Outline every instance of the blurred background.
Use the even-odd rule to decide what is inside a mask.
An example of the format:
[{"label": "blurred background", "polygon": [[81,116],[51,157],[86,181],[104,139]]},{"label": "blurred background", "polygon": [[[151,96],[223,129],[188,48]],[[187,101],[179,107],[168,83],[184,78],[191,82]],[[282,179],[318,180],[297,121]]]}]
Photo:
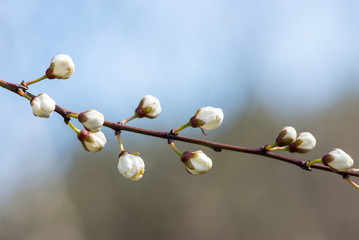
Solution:
[{"label": "blurred background", "polygon": [[[359,111],[358,83],[359,41],[359,2],[354,0],[343,1],[335,0],[324,1],[294,0],[247,1],[241,0],[153,1],[92,0],[86,1],[0,0],[0,79],[16,83],[32,80],[43,75],[53,56],[62,53],[70,55],[77,66],[74,75],[68,80],[45,80],[29,88],[33,94],[48,93],[59,105],[78,112],[93,108],[103,113],[108,121],[120,121],[130,116],[143,96],[150,93],[160,99],[163,111],[156,120],[136,119],[130,125],[162,131],[168,131],[185,123],[200,106],[222,107],[225,115],[223,126],[209,133],[206,139],[250,147],[258,147],[267,143],[271,144],[282,127],[290,124],[299,131],[310,131],[317,137],[317,148],[309,154],[293,156],[303,160],[317,159],[335,147],[340,147],[355,159],[359,159],[357,150]],[[177,147],[184,151],[203,150],[214,162],[213,170],[202,176],[189,175],[180,161],[164,140],[123,132],[123,138],[126,151],[140,152],[146,163],[146,173],[139,182],[129,182],[117,172],[116,163],[119,150],[112,130],[104,129],[108,142],[104,150],[96,154],[85,152],[72,130],[55,114],[49,119],[35,118],[27,100],[0,88],[1,129],[0,151],[0,239],[71,239],[75,240],[96,239],[357,239],[358,192],[338,175],[319,171],[306,172],[294,166],[262,157],[230,152],[217,153],[203,147],[177,142]],[[182,135],[205,138],[198,129],[185,129]]]}]

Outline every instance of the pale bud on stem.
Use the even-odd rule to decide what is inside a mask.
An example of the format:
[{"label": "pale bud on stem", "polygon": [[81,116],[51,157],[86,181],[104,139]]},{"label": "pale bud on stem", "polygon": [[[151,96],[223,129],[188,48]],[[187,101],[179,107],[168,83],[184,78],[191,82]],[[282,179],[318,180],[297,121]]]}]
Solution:
[{"label": "pale bud on stem", "polygon": [[223,120],[224,116],[223,111],[219,108],[207,107],[203,107],[199,109],[198,109],[195,115],[191,118],[190,123],[191,121],[191,126],[195,128],[199,127],[206,130],[213,130],[219,127],[221,124]]},{"label": "pale bud on stem", "polygon": [[343,151],[344,150],[337,148],[333,148],[330,152],[323,156],[321,160],[324,165],[328,166],[334,171],[345,171],[349,169],[353,166],[354,162],[350,155],[349,155]]},{"label": "pale bud on stem", "polygon": [[131,180],[136,181],[142,178],[145,170],[145,165],[143,159],[141,158],[139,153],[131,153],[124,151],[122,151],[119,155],[119,157],[117,163],[117,168],[121,175],[126,178]]},{"label": "pale bud on stem", "polygon": [[271,150],[284,150],[283,146],[286,146],[292,143],[296,140],[297,136],[297,132],[296,131],[293,127],[287,126],[283,128],[278,135],[274,144],[270,146],[269,145],[265,146],[266,150],[270,151]]},{"label": "pale bud on stem", "polygon": [[101,113],[95,110],[91,109],[92,110],[88,110],[85,112],[83,112],[78,115],[78,120],[82,123],[86,130],[93,132],[97,132],[101,130],[101,128],[104,123],[104,115]]},{"label": "pale bud on stem", "polygon": [[[159,100],[151,95],[146,95],[146,96],[142,98],[138,106],[135,111],[135,116],[140,118],[144,117],[151,118],[156,118],[161,112],[161,106]],[[131,117],[132,119],[129,119],[132,120],[133,118]],[[130,121],[128,120],[126,122]]]},{"label": "pale bud on stem", "polygon": [[73,73],[75,69],[75,66],[70,56],[64,54],[60,54],[52,58],[50,65],[50,67],[46,70],[46,74],[42,76],[31,81],[26,82],[22,82],[23,85],[26,86],[36,83],[46,78],[51,79],[57,78],[58,79],[66,79],[70,77]]},{"label": "pale bud on stem", "polygon": [[278,146],[284,146],[288,145],[292,143],[296,140],[297,136],[297,132],[296,131],[293,127],[287,126],[280,131],[280,132],[277,138],[276,137],[276,142]]},{"label": "pale bud on stem", "polygon": [[354,162],[350,155],[349,155],[342,150],[338,148],[333,148],[330,152],[326,154],[320,159],[309,161],[305,164],[309,167],[316,163],[320,163],[320,162],[327,166],[328,166],[335,172],[340,172],[349,170],[353,166]]},{"label": "pale bud on stem", "polygon": [[89,151],[90,152],[97,152],[103,149],[107,141],[105,135],[100,131],[94,133],[86,130],[84,129],[78,133],[78,138],[81,142],[85,150]]},{"label": "pale bud on stem", "polygon": [[142,178],[145,170],[145,165],[143,159],[141,158],[139,153],[130,153],[124,150],[124,148],[121,137],[121,132],[116,130],[115,134],[117,137],[121,154],[120,152],[119,157],[117,162],[117,166],[118,170],[122,176],[126,178],[131,180],[136,181]]},{"label": "pale bud on stem", "polygon": [[208,157],[200,150],[192,152],[187,151],[182,153],[175,145],[173,141],[169,143],[173,150],[179,155],[181,160],[185,165],[187,171],[191,174],[197,175],[206,173],[207,172],[211,169],[212,165],[212,160]]},{"label": "pale bud on stem", "polygon": [[56,78],[59,79],[66,79],[70,77],[73,73],[75,69],[75,66],[73,61],[71,57],[67,55],[63,54],[60,54],[52,58],[50,66],[46,71],[46,74],[47,78],[52,79]]},{"label": "pale bud on stem", "polygon": [[174,135],[186,128],[191,126],[191,127],[195,128],[200,127],[205,136],[206,135],[204,131],[202,130],[213,130],[219,127],[221,124],[223,120],[224,116],[222,109],[218,108],[208,107],[203,107],[199,109],[198,109],[195,115],[185,124],[178,128],[174,130],[173,131]]},{"label": "pale bud on stem", "polygon": [[187,151],[182,154],[181,161],[185,164],[187,171],[191,174],[197,175],[206,173],[207,172],[211,169],[212,165],[212,160],[200,150],[196,150],[198,151],[191,152]]},{"label": "pale bud on stem", "polygon": [[55,101],[51,98],[45,93],[42,93],[37,96],[31,99],[30,103],[32,107],[34,115],[39,117],[48,118],[52,115],[52,113],[55,109],[56,105]]},{"label": "pale bud on stem", "polygon": [[316,145],[316,140],[315,138],[311,133],[307,132],[303,132],[299,134],[295,142],[291,143],[289,146],[289,151],[291,152],[306,153],[314,149]]},{"label": "pale bud on stem", "polygon": [[80,130],[75,127],[71,122],[72,121],[68,121],[67,124],[76,132],[77,136],[85,150],[90,152],[94,152],[94,153],[99,151],[102,150],[107,142],[105,135],[100,131],[96,132],[92,132],[85,129]]}]

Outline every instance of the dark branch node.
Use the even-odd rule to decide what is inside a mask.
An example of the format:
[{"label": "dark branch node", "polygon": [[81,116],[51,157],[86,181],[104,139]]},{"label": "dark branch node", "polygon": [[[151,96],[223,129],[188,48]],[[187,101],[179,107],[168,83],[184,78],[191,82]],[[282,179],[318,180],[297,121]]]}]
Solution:
[{"label": "dark branch node", "polygon": [[268,144],[266,145],[261,147],[260,149],[263,153],[267,153],[268,151],[268,149],[266,148]]},{"label": "dark branch node", "polygon": [[24,81],[23,80],[20,84],[16,84],[17,88],[17,90],[21,89],[22,90],[25,92],[27,89],[28,91],[28,86],[26,85]]},{"label": "dark branch node", "polygon": [[173,140],[174,138],[175,140],[176,134],[174,132],[173,128],[171,131],[167,133],[167,137],[168,143],[169,145]]},{"label": "dark branch node", "polygon": [[71,119],[66,116],[63,116],[65,124],[67,124],[68,126],[68,124],[70,120]]},{"label": "dark branch node", "polygon": [[223,151],[222,150],[221,148],[217,147],[216,148],[215,146],[214,151],[219,152]]},{"label": "dark branch node", "polygon": [[307,164],[311,161],[304,161],[306,162],[302,162],[301,167],[303,169],[308,171],[312,171],[312,168]]}]

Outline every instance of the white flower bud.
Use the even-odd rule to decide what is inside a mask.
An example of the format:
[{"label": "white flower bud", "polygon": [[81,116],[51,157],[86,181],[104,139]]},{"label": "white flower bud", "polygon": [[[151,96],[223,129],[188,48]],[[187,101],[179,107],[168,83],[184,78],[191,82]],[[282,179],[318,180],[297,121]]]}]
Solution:
[{"label": "white flower bud", "polygon": [[151,95],[145,95],[147,96],[143,97],[135,111],[136,115],[141,118],[143,117],[152,118],[156,118],[161,112],[161,106],[159,100]]},{"label": "white flower bud", "polygon": [[60,54],[52,58],[50,66],[47,70],[46,73],[47,78],[52,79],[56,78],[61,79],[66,79],[70,77],[73,73],[75,69],[75,66],[73,61],[70,56],[64,54]]},{"label": "white flower bud", "polygon": [[296,131],[293,127],[287,126],[283,128],[276,139],[276,142],[279,147],[288,145],[292,143],[296,140],[297,136],[297,132]]},{"label": "white flower bud", "polygon": [[51,98],[45,93],[42,93],[37,96],[33,98],[32,99],[30,102],[31,105],[33,110],[33,114],[36,116],[40,117],[49,118],[54,110],[55,110],[56,105],[55,101]]},{"label": "white flower bud", "polygon": [[331,168],[336,171],[345,171],[349,169],[353,166],[354,162],[350,155],[349,155],[343,151],[344,150],[338,148],[334,148],[328,153],[322,157],[322,163],[325,165],[330,167]]},{"label": "white flower bud", "polygon": [[86,129],[87,130],[92,132],[96,132],[100,131],[101,128],[104,123],[104,115],[101,113],[95,110],[91,109],[92,110],[88,110],[79,114],[78,119],[83,125]]},{"label": "white flower bud", "polygon": [[128,179],[130,179],[134,181],[141,179],[145,170],[145,165],[143,160],[138,153],[131,153],[124,151],[123,150],[120,154],[117,162],[117,166],[118,170],[122,176]]},{"label": "white flower bud", "polygon": [[197,175],[199,174],[203,174],[207,172],[211,169],[212,165],[212,160],[200,150],[193,152],[187,152],[189,151],[184,152],[181,158],[181,161],[185,164],[186,168],[189,173]]},{"label": "white flower bud", "polygon": [[299,134],[295,142],[291,143],[289,146],[290,151],[292,152],[305,153],[310,151],[313,150],[316,145],[316,140],[314,136],[311,133],[307,132],[303,132]]},{"label": "white flower bud", "polygon": [[78,138],[81,142],[85,150],[89,151],[90,152],[97,152],[103,149],[107,141],[105,135],[101,132],[91,132],[84,129],[78,134]]},{"label": "white flower bud", "polygon": [[206,130],[213,130],[217,128],[221,125],[222,122],[224,117],[223,112],[220,108],[207,107],[203,107],[199,109],[198,109],[195,115],[190,120],[191,126],[195,128],[195,127],[199,127]]}]

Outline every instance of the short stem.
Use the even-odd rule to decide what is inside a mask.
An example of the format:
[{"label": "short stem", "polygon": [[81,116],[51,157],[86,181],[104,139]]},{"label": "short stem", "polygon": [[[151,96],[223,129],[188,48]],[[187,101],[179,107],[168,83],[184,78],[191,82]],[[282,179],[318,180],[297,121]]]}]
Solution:
[{"label": "short stem", "polygon": [[269,151],[282,150],[289,150],[289,146],[284,146],[280,147],[276,146],[278,147],[274,147],[270,149],[269,150]]},{"label": "short stem", "polygon": [[47,78],[47,75],[45,75],[43,76],[38,78],[28,82],[23,83],[27,86],[33,84]]},{"label": "short stem", "polygon": [[81,131],[74,126],[70,121],[68,121],[68,125],[78,134],[80,134]]},{"label": "short stem", "polygon": [[206,136],[207,136],[206,131],[205,133],[204,129],[200,128],[202,132],[203,135]]},{"label": "short stem", "polygon": [[68,118],[74,118],[78,119],[78,114],[71,113],[67,113],[66,116]]},{"label": "short stem", "polygon": [[25,92],[21,89],[18,90],[18,94],[19,94],[23,97],[30,101],[33,99],[29,96],[28,96],[26,92]]},{"label": "short stem", "polygon": [[305,164],[309,167],[316,163],[318,163],[322,162],[322,159],[317,159],[310,161]]},{"label": "short stem", "polygon": [[175,145],[173,141],[171,142],[170,143],[170,144],[173,150],[181,157],[183,156],[181,155],[183,155]]},{"label": "short stem", "polygon": [[125,151],[124,147],[122,143],[122,140],[119,132],[117,133],[116,134],[118,140],[119,146],[121,152]]},{"label": "short stem", "polygon": [[189,122],[188,122],[185,124],[174,130],[173,131],[173,132],[176,136],[178,133],[179,132],[186,128],[191,126],[190,120]]},{"label": "short stem", "polygon": [[343,178],[347,181],[353,186],[357,189],[359,190],[359,185],[357,184],[348,177],[350,176],[347,176]]},{"label": "short stem", "polygon": [[138,117],[136,114],[122,121],[122,124],[125,124],[130,121]]},{"label": "short stem", "polygon": [[268,152],[269,151],[278,146],[276,142],[272,145],[269,145],[265,146],[265,148]]}]

